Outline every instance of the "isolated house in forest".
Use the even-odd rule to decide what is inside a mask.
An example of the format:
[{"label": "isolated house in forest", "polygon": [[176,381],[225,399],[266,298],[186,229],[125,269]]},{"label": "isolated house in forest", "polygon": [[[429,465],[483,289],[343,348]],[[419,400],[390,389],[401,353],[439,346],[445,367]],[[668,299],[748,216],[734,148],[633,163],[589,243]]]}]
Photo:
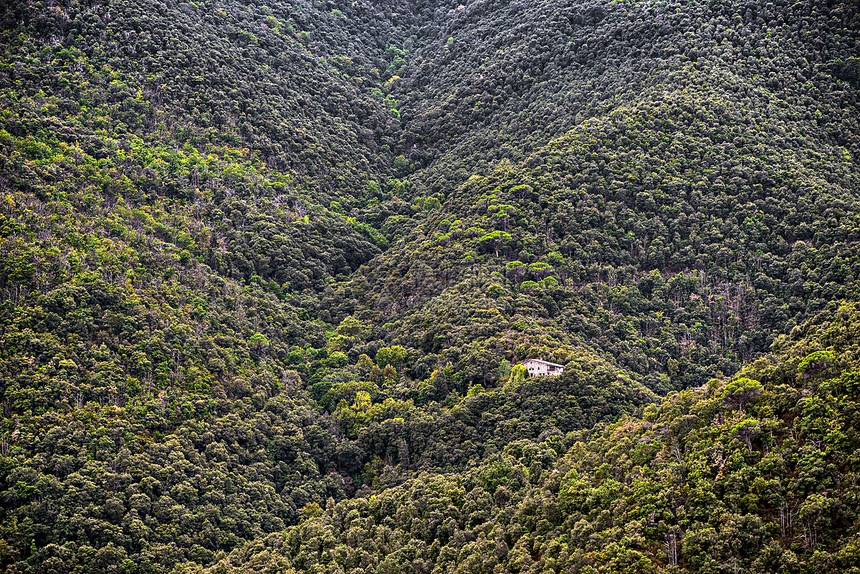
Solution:
[{"label": "isolated house in forest", "polygon": [[526,367],[530,376],[533,377],[548,375],[561,375],[564,369],[563,365],[553,363],[538,359],[528,359],[522,362],[522,365]]}]

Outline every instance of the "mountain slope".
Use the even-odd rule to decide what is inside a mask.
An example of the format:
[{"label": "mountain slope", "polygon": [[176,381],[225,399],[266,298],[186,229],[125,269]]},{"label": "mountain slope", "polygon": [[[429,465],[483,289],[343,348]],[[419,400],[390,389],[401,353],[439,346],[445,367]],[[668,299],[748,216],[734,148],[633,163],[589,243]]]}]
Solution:
[{"label": "mountain slope", "polygon": [[774,354],[745,368],[733,381],[714,379],[701,388],[675,393],[637,415],[587,431],[552,435],[541,441],[515,441],[490,461],[464,474],[423,475],[368,499],[361,498],[305,509],[302,523],[233,553],[209,572],[304,572],[400,571],[537,572],[587,571],[592,572],[769,572],[784,571],[857,572],[860,526],[857,514],[858,430],[860,308],[849,305],[821,315],[776,340]]},{"label": "mountain slope", "polygon": [[500,160],[521,161],[536,149],[591,117],[603,117],[640,99],[689,84],[689,78],[667,77],[678,72],[700,71],[697,81],[726,85],[739,97],[766,90],[775,98],[761,109],[769,116],[800,118],[819,109],[815,139],[833,140],[857,157],[856,87],[857,9],[848,3],[704,3],[624,1],[607,3],[542,1],[525,3],[505,0],[483,0],[449,12],[422,28],[423,40],[393,93],[403,97],[404,149],[414,152],[417,165],[431,167],[418,173],[415,181],[426,182],[431,192],[447,194],[472,173],[486,174]]},{"label": "mountain slope", "polygon": [[[344,477],[325,473],[335,462],[335,441],[296,369],[325,369],[341,363],[326,352],[326,327],[309,316],[317,291],[335,276],[348,274],[387,244],[381,234],[346,213],[352,197],[362,198],[368,181],[381,180],[383,188],[366,200],[384,204],[389,158],[377,151],[385,128],[397,124],[371,91],[300,42],[336,49],[327,36],[341,42],[342,65],[355,57],[353,75],[374,78],[371,67],[384,63],[383,46],[356,46],[338,14],[285,5],[251,10],[240,4],[70,3],[60,6],[14,2],[3,5],[2,106],[0,173],[3,203],[0,224],[0,324],[3,421],[2,442],[3,510],[0,561],[15,568],[162,571],[185,559],[208,564],[219,552],[293,522],[298,508],[313,498],[345,495]],[[319,175],[325,171],[352,181],[352,189]],[[371,10],[366,6],[345,9],[346,15]],[[396,26],[385,26],[386,34],[398,35]],[[350,160],[362,176],[344,167]]]},{"label": "mountain slope", "polygon": [[[438,24],[438,40],[451,33],[452,43],[426,42],[403,72],[404,118],[406,145],[415,155],[411,179],[429,213],[421,226],[362,270],[343,289],[353,294],[349,299],[335,292],[324,306],[396,326],[391,339],[467,369],[470,342],[504,350],[510,360],[519,344],[538,348],[541,337],[600,346],[659,390],[688,386],[718,371],[730,372],[768,348],[774,333],[809,318],[835,298],[857,298],[857,153],[856,10],[846,5],[748,6],[743,12],[728,3],[660,7],[621,2],[607,9],[577,4],[556,13],[552,3],[498,3],[474,3]],[[511,338],[511,325],[526,325],[530,316],[540,321]],[[476,294],[500,285],[492,302]],[[515,15],[523,22],[514,29],[500,25]],[[497,318],[479,318],[487,307],[499,310]],[[555,343],[533,352],[549,356]],[[509,73],[515,59],[525,71]]]},{"label": "mountain slope", "polygon": [[[550,466],[579,463],[581,451],[562,457],[580,439],[607,461],[624,436],[599,434],[620,417],[638,415],[635,437],[645,439],[658,395],[721,378],[763,355],[781,331],[802,342],[802,322],[858,295],[858,10],[852,3],[691,3],[503,1],[261,2],[13,2],[0,6],[0,498],[0,566],[19,572],[184,571],[251,561],[246,568],[311,565],[298,549],[259,555],[257,546],[322,525],[334,508],[358,510],[394,493],[405,501],[399,521],[422,505],[421,485],[446,485],[452,472],[484,481],[486,514],[469,518],[475,524],[510,524],[509,511],[526,515],[529,536],[570,530],[560,516],[588,515],[576,540],[598,535],[635,549],[641,567],[666,564],[658,549],[671,531],[631,513],[609,523],[607,497],[589,492],[593,505],[534,506],[555,483]],[[455,492],[441,532],[420,536],[434,551],[409,557],[420,571],[463,550],[461,501]],[[823,569],[807,524],[777,539],[782,552]],[[671,428],[680,408],[718,409],[719,398],[689,392],[667,400],[658,417]],[[851,529],[850,513],[821,529],[822,551],[841,568],[851,556],[833,529]],[[519,570],[562,558],[535,546],[514,550],[521,533],[502,536]],[[526,380],[518,360],[540,356],[566,365],[564,377]],[[534,497],[508,507],[494,464]],[[746,448],[727,439],[733,410],[714,429],[696,428],[734,453]],[[569,564],[598,565],[594,549],[569,540]],[[831,394],[850,428],[850,389]],[[707,566],[688,544],[678,553],[684,567]],[[338,548],[328,564],[359,569],[364,556],[341,557]],[[835,474],[839,503],[854,508],[851,487]],[[747,372],[771,386],[776,376],[755,361]],[[754,514],[752,498],[719,511]],[[760,556],[749,553],[723,562],[751,567]],[[835,345],[815,335],[805,356]],[[605,469],[582,468],[599,491]],[[676,535],[690,526],[664,508]],[[633,477],[619,470],[615,481],[631,489]],[[807,379],[784,375],[803,394]],[[670,449],[655,464],[690,453]],[[390,548],[366,548],[371,563]],[[630,523],[631,543],[617,529]]]}]

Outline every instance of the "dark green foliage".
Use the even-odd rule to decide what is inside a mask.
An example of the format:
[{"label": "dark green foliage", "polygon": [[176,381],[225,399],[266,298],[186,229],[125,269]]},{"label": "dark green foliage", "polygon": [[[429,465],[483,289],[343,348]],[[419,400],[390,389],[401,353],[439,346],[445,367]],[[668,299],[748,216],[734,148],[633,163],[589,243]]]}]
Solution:
[{"label": "dark green foliage", "polygon": [[[456,334],[498,342],[514,328],[522,342],[549,335],[559,344],[580,339],[614,356],[658,392],[697,384],[720,371],[730,373],[768,348],[774,334],[809,319],[834,299],[858,297],[858,162],[860,147],[857,86],[847,80],[859,46],[857,9],[849,4],[784,3],[740,8],[728,2],[657,5],[614,3],[606,7],[545,1],[522,5],[505,1],[475,3],[428,24],[423,32],[439,39],[422,44],[394,90],[403,99],[404,139],[418,168],[410,177],[414,187],[447,199],[414,232],[361,270],[345,290],[360,295],[357,306],[338,292],[326,299],[326,306],[392,324],[392,341],[441,355],[458,367],[473,357]],[[512,294],[489,303],[479,295],[503,274]],[[807,33],[819,39],[813,43],[801,40]],[[529,324],[528,317],[540,317],[542,325]]]},{"label": "dark green foliage", "polygon": [[[860,561],[857,525],[857,309],[837,302],[859,298],[858,8],[850,2],[678,3],[481,0],[464,4],[410,0],[304,2],[10,1],[0,8],[0,568],[10,572],[290,571],[535,571],[848,571]],[[564,376],[529,379],[519,361],[539,357],[566,365]]]},{"label": "dark green foliage", "polygon": [[724,405],[731,405],[735,406],[742,411],[744,403],[760,394],[763,388],[760,382],[745,377],[741,377],[730,382],[724,389],[722,393],[722,397]]},{"label": "dark green foliage", "polygon": [[[854,572],[858,569],[857,474],[860,470],[857,406],[860,399],[860,306],[844,306],[803,326],[803,332],[778,340],[775,357],[763,358],[743,370],[741,379],[761,381],[763,393],[747,407],[754,420],[724,406],[722,398],[734,381],[713,381],[710,386],[676,393],[630,417],[583,432],[550,432],[536,440],[512,441],[484,463],[464,473],[421,475],[370,497],[342,501],[261,544],[232,554],[211,571],[226,572],[278,566],[284,571],[343,572],[357,568],[388,571],[465,569],[478,572],[566,572],[775,572],[779,571]],[[815,377],[805,377],[796,370],[810,349],[826,346],[839,367]]]}]

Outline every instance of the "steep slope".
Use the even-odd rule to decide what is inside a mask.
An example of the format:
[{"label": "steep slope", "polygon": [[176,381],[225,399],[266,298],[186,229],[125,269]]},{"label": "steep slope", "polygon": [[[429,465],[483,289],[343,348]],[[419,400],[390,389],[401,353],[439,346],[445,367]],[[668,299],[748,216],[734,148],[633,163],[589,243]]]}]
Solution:
[{"label": "steep slope", "polygon": [[[151,133],[180,144],[237,143],[261,155],[271,166],[302,174],[323,189],[343,188],[338,193],[362,191],[368,175],[379,177],[387,172],[384,154],[379,154],[379,145],[396,133],[396,121],[369,95],[378,66],[385,66],[385,42],[401,43],[409,22],[408,13],[398,14],[395,2],[380,11],[369,3],[354,3],[335,11],[288,3],[165,3],[154,1],[100,3],[92,6],[74,2],[62,7],[36,6],[21,2],[6,3],[3,14],[12,61],[7,61],[6,80],[24,89],[17,99],[26,111],[28,102],[19,100],[41,88],[47,96],[56,96],[61,118],[81,105],[111,117],[99,127],[135,133]],[[37,110],[43,103],[31,103]]]},{"label": "steep slope", "polygon": [[[0,567],[20,572],[159,572],[225,568],[253,555],[246,568],[312,565],[294,546],[267,557],[254,546],[289,527],[290,544],[353,503],[373,535],[362,499],[449,481],[447,473],[463,473],[463,489],[480,476],[487,515],[470,517],[471,525],[510,522],[507,490],[489,502],[502,478],[534,494],[521,510],[530,536],[563,535],[556,510],[533,503],[580,461],[596,489],[606,476],[591,462],[612,452],[617,440],[578,432],[632,413],[671,388],[694,387],[765,352],[773,338],[841,298],[858,298],[858,15],[852,3],[687,4],[477,1],[465,6],[445,1],[271,2],[28,2],[13,0],[0,6],[0,408]],[[625,519],[652,529],[630,534],[645,566],[665,563],[654,546],[689,527],[664,509],[664,529],[635,514],[608,521],[598,492],[592,506],[567,499],[557,512],[589,518],[580,533],[616,542]],[[459,494],[444,504],[444,532],[421,536],[445,554],[487,550],[465,537]],[[513,551],[521,536],[514,531],[501,537],[520,570],[561,558],[534,545]],[[538,355],[566,364],[564,377],[527,380],[516,361]],[[851,524],[844,512],[820,534],[837,567],[848,563],[833,531]],[[789,529],[779,542],[807,560],[816,543]],[[596,549],[568,541],[570,564],[597,564]],[[700,397],[688,392],[667,402],[658,417],[671,427],[675,411]],[[319,560],[359,569],[365,556],[316,555]],[[647,410],[634,434],[647,442],[654,411]],[[852,504],[850,485],[838,478],[839,499]],[[412,560],[439,561],[439,555],[416,549]],[[561,457],[580,438],[591,450]],[[371,565],[391,547],[366,548]],[[713,438],[739,451],[720,425]],[[684,566],[695,567],[701,553],[690,550]],[[830,414],[849,418],[850,401]],[[385,507],[372,520],[395,520]],[[713,395],[700,408],[719,411]]]},{"label": "steep slope", "polygon": [[[2,504],[0,561],[19,570],[50,569],[163,571],[188,559],[204,565],[222,551],[296,521],[298,508],[313,498],[346,496],[344,478],[325,472],[335,466],[335,438],[295,369],[323,369],[341,362],[327,355],[324,327],[308,314],[318,289],[379,253],[387,243],[379,233],[345,212],[372,180],[383,183],[367,200],[385,203],[390,158],[378,150],[397,121],[371,93],[375,65],[386,65],[384,33],[396,39],[402,30],[367,4],[348,6],[342,12],[299,6],[138,2],[48,4],[3,3],[0,134],[0,293],[0,379],[2,383]],[[349,30],[363,17],[380,25],[369,44],[358,41]]]},{"label": "steep slope", "polygon": [[[412,177],[430,192],[447,195],[472,173],[486,174],[501,160],[520,162],[536,149],[591,117],[602,117],[643,98],[690,84],[690,78],[669,77],[670,73],[698,70],[697,82],[727,84],[734,103],[770,116],[804,120],[807,113],[821,112],[805,136],[842,145],[855,158],[859,150],[855,96],[840,81],[857,88],[857,10],[851,3],[729,2],[615,2],[479,0],[441,12],[421,30],[423,38],[392,92],[403,99],[404,150],[417,167],[430,166]],[[773,95],[767,106],[745,101],[745,97],[764,90]]]},{"label": "steep slope", "polygon": [[[350,299],[335,291],[324,306],[394,325],[390,339],[456,365],[469,381],[487,383],[487,362],[476,363],[475,345],[512,360],[528,352],[549,357],[556,346],[577,340],[597,346],[649,380],[658,392],[690,385],[719,371],[730,372],[768,348],[774,332],[805,320],[835,298],[857,298],[858,158],[857,10],[845,4],[750,7],[738,13],[729,2],[653,8],[635,3],[614,4],[612,9],[576,7],[571,14],[550,17],[547,2],[526,6],[501,2],[497,11],[477,2],[452,16],[440,35],[451,34],[455,42],[417,52],[414,77],[404,70],[404,86],[436,79],[435,89],[417,90],[411,107],[403,105],[404,131],[425,134],[414,152],[428,161],[410,179],[425,194],[426,221],[362,270],[344,288]],[[534,54],[534,74],[504,75],[508,61],[542,43],[548,47]],[[523,22],[515,31],[497,24],[516,11]],[[799,23],[815,40],[807,43],[798,34]],[[525,158],[513,165],[506,158]]]},{"label": "steep slope", "polygon": [[[154,4],[68,5],[5,4],[0,182],[3,188],[0,323],[3,430],[0,439],[0,564],[19,570],[163,572],[183,564],[208,565],[239,545],[297,522],[301,508],[315,501],[348,497],[365,483],[395,484],[416,471],[463,468],[519,436],[537,437],[550,425],[566,431],[611,418],[653,397],[611,366],[584,353],[574,358],[582,365],[550,390],[531,383],[468,398],[452,394],[445,372],[397,387],[413,361],[364,370],[350,344],[365,344],[348,328],[327,324],[316,295],[383,250],[388,241],[366,221],[414,215],[412,205],[393,196],[408,189],[395,175],[384,130],[397,128],[390,98],[377,98],[375,66],[390,66],[383,39],[401,29],[373,13],[373,43],[349,48],[362,6],[325,11],[285,5],[247,10],[240,5]],[[337,54],[352,54],[355,76],[345,74],[306,50],[325,50],[337,65],[351,65]],[[350,100],[354,113],[337,106],[338,94]],[[357,400],[371,389],[366,408]]]},{"label": "steep slope", "polygon": [[860,557],[856,475],[860,470],[857,408],[860,397],[860,307],[850,304],[828,312],[776,339],[773,356],[760,359],[732,380],[713,380],[701,388],[675,393],[633,417],[587,431],[511,443],[492,460],[464,474],[424,475],[374,496],[305,508],[302,523],[236,552],[209,572],[406,572],[466,571],[471,572],[656,572],[775,572],[779,571],[856,572]]}]

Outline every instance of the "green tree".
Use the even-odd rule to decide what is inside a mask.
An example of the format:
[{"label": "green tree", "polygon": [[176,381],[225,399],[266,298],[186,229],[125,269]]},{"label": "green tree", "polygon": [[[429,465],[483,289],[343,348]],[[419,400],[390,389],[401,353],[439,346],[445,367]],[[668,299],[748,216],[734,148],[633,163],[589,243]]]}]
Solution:
[{"label": "green tree", "polygon": [[258,355],[263,354],[270,347],[270,343],[266,336],[260,333],[256,333],[248,339],[249,347]]},{"label": "green tree", "polygon": [[351,316],[348,316],[342,320],[336,329],[336,332],[342,336],[363,339],[369,335],[372,327]]},{"label": "green tree", "polygon": [[750,454],[752,454],[752,441],[761,434],[761,425],[757,419],[746,419],[732,426],[732,432],[733,436],[745,444],[748,448]]},{"label": "green tree", "polygon": [[377,366],[383,369],[387,364],[397,369],[403,368],[409,354],[408,350],[402,346],[398,345],[380,348],[377,352],[375,357]]},{"label": "green tree", "polygon": [[493,251],[496,257],[498,257],[500,248],[512,239],[511,234],[500,230],[496,230],[485,234],[478,239],[478,246],[487,251]]},{"label": "green tree", "polygon": [[735,407],[739,410],[743,411],[743,406],[750,400],[760,395],[763,390],[763,385],[758,381],[746,377],[742,377],[729,382],[723,390],[721,397],[724,405]]},{"label": "green tree", "polygon": [[528,370],[523,364],[517,364],[512,367],[509,380],[512,383],[517,383],[527,379],[529,377]]}]

